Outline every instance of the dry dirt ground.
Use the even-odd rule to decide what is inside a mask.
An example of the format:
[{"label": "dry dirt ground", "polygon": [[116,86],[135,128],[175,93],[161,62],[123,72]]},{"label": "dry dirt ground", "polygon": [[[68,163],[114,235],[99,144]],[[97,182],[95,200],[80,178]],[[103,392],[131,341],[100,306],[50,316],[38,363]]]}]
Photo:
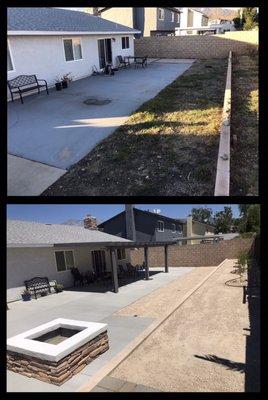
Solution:
[{"label": "dry dirt ground", "polygon": [[[244,392],[246,337],[249,327],[248,312],[248,305],[242,303],[242,287],[230,287],[225,285],[226,281],[235,277],[232,273],[234,261],[230,260],[214,274],[124,361],[112,372],[110,376],[154,388],[160,391],[183,392]],[[163,289],[157,290],[146,298],[119,312],[134,314],[159,316],[158,306],[163,307],[165,297],[177,301],[176,290],[189,290],[197,284],[202,274],[202,268],[197,268],[182,279],[167,286],[168,296]],[[179,291],[178,297],[182,295]],[[203,279],[205,274],[203,269]]]},{"label": "dry dirt ground", "polygon": [[100,143],[86,156],[71,168],[64,176],[43,192],[42,196],[67,196],[71,195],[84,196],[157,196],[190,195],[194,196],[213,195],[219,142],[219,130],[222,113],[227,66],[227,59],[209,59],[196,61],[191,68],[164,89],[154,98],[146,102],[120,127],[111,135]]}]

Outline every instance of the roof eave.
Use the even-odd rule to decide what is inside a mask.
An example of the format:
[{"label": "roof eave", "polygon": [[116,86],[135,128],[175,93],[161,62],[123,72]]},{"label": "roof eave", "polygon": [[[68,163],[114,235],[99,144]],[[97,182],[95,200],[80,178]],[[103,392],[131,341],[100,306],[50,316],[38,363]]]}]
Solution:
[{"label": "roof eave", "polygon": [[92,31],[42,31],[12,30],[8,30],[7,34],[11,36],[49,36],[54,35],[52,36],[59,35],[77,35],[81,36],[84,35],[89,36],[106,35],[130,35],[139,34],[142,32],[138,30],[126,31]]}]

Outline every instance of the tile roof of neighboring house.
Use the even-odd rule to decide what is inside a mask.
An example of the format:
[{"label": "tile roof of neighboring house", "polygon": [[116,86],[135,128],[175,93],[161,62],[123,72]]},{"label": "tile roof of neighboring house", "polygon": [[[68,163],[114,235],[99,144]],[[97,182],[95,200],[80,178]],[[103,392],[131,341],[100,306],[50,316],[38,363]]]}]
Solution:
[{"label": "tile roof of neighboring house", "polygon": [[134,33],[138,31],[120,24],[115,23],[93,15],[88,13],[81,12],[47,7],[9,7],[7,20],[8,22],[8,31],[23,31],[72,32],[100,32],[108,33],[111,32],[116,33],[125,32]]},{"label": "tile roof of neighboring house", "polygon": [[106,243],[109,244],[123,242],[127,242],[132,243],[129,240],[116,236],[104,233],[97,230],[91,230],[80,227],[74,226],[42,223],[17,220],[7,220],[7,247],[28,247],[41,245],[44,246],[51,246],[55,244],[70,244],[93,243],[102,244]]}]

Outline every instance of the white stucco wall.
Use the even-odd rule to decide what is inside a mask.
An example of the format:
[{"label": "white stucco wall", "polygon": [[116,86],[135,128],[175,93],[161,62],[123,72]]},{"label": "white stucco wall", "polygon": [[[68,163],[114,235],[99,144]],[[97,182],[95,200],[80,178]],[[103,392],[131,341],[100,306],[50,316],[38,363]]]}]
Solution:
[{"label": "white stucco wall", "polygon": [[[81,38],[82,55],[83,59],[66,62],[64,53],[63,38],[72,38],[72,35],[66,36],[9,36],[8,41],[13,64],[14,70],[7,73],[8,79],[12,79],[19,75],[27,74],[36,74],[37,78],[47,80],[49,86],[54,86],[56,77],[61,77],[67,73],[71,73],[74,80],[82,78],[91,75],[93,65],[99,68],[98,39],[113,38],[112,43],[113,64],[116,65],[116,58],[119,54],[123,56],[134,55],[134,40],[133,35],[124,35],[76,36]],[[129,36],[130,49],[122,49],[122,36]]]},{"label": "white stucco wall", "polygon": [[[73,250],[74,256],[75,266],[79,268],[80,272],[85,272],[92,269],[92,259],[91,250],[101,250],[101,248],[79,247],[65,247],[63,248],[7,248],[7,300],[8,302],[17,300],[21,298],[20,294],[25,288],[24,281],[37,276],[47,277],[51,280],[57,280],[58,283],[63,284],[65,288],[73,286],[73,279],[70,270],[59,272],[57,270],[55,256],[55,250]],[[105,255],[106,259],[107,270],[110,270],[111,266],[110,259],[110,253],[106,251]]]}]

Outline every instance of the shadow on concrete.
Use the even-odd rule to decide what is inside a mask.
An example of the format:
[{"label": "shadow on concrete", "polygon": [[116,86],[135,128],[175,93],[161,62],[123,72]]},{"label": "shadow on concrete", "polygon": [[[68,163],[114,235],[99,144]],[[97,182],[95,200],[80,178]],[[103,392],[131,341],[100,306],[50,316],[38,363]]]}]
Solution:
[{"label": "shadow on concrete", "polygon": [[[114,286],[112,278],[106,278],[108,279],[99,280],[89,284],[85,284],[84,286],[77,286],[69,288],[66,288],[65,291],[89,292],[100,293],[105,293],[114,290]],[[141,280],[145,280],[145,279],[144,275],[140,274],[140,275],[133,277],[126,276],[120,278],[119,276],[118,282],[119,288],[133,283]],[[151,278],[156,274],[161,273],[161,271],[150,271],[149,277]]]},{"label": "shadow on concrete", "polygon": [[231,370],[238,371],[242,373],[246,371],[245,370],[246,368],[244,363],[235,362],[228,359],[222,358],[215,355],[207,355],[203,356],[195,355],[195,357],[201,359],[219,364],[223,365],[224,366],[229,370]]}]

